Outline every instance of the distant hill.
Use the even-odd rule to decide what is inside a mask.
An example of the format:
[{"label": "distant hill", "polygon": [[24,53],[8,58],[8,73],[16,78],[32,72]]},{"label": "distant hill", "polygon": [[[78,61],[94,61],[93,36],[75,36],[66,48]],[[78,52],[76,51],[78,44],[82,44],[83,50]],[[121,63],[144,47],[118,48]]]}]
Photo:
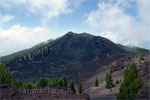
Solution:
[{"label": "distant hill", "polygon": [[24,81],[35,81],[42,77],[46,77],[50,78],[61,77],[62,75],[66,75],[68,79],[73,79],[76,81],[83,79],[82,80],[95,73],[92,73],[102,66],[108,64],[114,60],[119,58],[120,57],[125,56],[129,54],[128,50],[124,46],[118,45],[105,38],[98,36],[94,36],[87,33],[85,33],[77,34],[72,32],[68,32],[68,33],[61,37],[55,40],[47,41],[49,42],[39,44],[30,49],[24,50],[7,56],[1,57],[1,60],[8,66],[9,66],[12,73],[13,77]]},{"label": "distant hill", "polygon": [[144,52],[142,53],[146,52],[149,52],[149,50],[142,48],[134,46],[126,46],[118,44],[118,46],[119,46],[124,49],[130,54],[134,54]]},{"label": "distant hill", "polygon": [[12,54],[0,57],[1,62],[5,63],[9,63],[8,62],[13,60],[16,59],[20,58],[21,57],[31,53],[37,50],[38,49],[39,49],[45,46],[54,40],[51,39],[45,42],[40,43],[36,45],[29,49],[22,50],[18,52],[16,52]]}]

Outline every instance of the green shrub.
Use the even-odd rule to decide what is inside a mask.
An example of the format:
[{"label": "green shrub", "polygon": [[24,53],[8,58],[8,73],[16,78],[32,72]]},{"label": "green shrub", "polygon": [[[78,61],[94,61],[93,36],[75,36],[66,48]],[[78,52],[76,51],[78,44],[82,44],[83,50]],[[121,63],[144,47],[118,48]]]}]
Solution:
[{"label": "green shrub", "polygon": [[119,84],[119,80],[117,80],[116,79],[115,84]]},{"label": "green shrub", "polygon": [[21,80],[15,80],[17,79],[13,80],[13,85],[15,88],[19,88],[22,89],[23,87],[23,82],[22,84]]},{"label": "green shrub", "polygon": [[57,78],[55,79],[49,80],[48,85],[50,87],[55,87],[59,85],[59,86],[67,88],[67,81],[65,76],[64,75],[61,79]]},{"label": "green shrub", "polygon": [[56,78],[55,81],[56,86],[60,85],[59,84],[59,78]]},{"label": "green shrub", "polygon": [[94,85],[96,87],[98,87],[98,83],[99,85],[98,80],[96,77]]},{"label": "green shrub", "polygon": [[48,86],[51,87],[56,87],[57,85],[56,80],[54,79],[50,80],[49,79]]},{"label": "green shrub", "polygon": [[65,76],[62,77],[63,83],[63,87],[66,87],[67,89],[67,80]]},{"label": "green shrub", "polygon": [[72,80],[71,79],[68,83],[68,88],[71,89],[75,94],[76,92],[74,85],[74,81]]},{"label": "green shrub", "polygon": [[0,63],[0,84],[8,84],[10,86],[12,83],[12,76],[10,72],[9,73],[9,68],[7,67],[5,67],[5,65]]},{"label": "green shrub", "polygon": [[63,80],[61,79],[58,80],[58,85],[62,87],[63,85]]},{"label": "green shrub", "polygon": [[98,100],[102,100],[100,96]]},{"label": "green shrub", "polygon": [[28,82],[23,84],[23,89],[31,89],[37,86],[35,84],[31,82]]},{"label": "green shrub", "polygon": [[79,82],[78,87],[78,93],[81,94],[82,94],[84,90],[82,86],[81,82]]},{"label": "green shrub", "polygon": [[36,84],[38,87],[43,88],[47,86],[48,86],[48,84],[49,80],[46,78],[41,78]]},{"label": "green shrub", "polygon": [[105,79],[106,85],[105,87],[108,88],[112,88],[113,86],[113,82],[111,74],[107,72],[106,75]]},{"label": "green shrub", "polygon": [[140,61],[144,59],[143,56],[143,55],[144,54],[140,53],[138,61],[140,62]]}]

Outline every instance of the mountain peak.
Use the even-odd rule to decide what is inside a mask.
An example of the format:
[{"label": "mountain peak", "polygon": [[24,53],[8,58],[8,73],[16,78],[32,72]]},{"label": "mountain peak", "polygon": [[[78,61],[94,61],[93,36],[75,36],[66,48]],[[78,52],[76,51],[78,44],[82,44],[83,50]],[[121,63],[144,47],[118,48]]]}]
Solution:
[{"label": "mountain peak", "polygon": [[70,30],[67,34],[66,32],[66,35],[75,35],[88,37],[94,36],[90,34],[85,32],[81,33],[75,33],[71,31]]},{"label": "mountain peak", "polygon": [[[10,71],[15,71],[17,72],[13,73],[14,78],[18,79],[22,79],[23,81],[27,81],[32,80],[30,81],[38,80],[42,77],[47,77],[51,78],[60,77],[61,75],[65,75],[75,80],[80,78],[80,75],[77,75],[78,71],[78,66],[80,67],[80,71],[85,74],[82,75],[87,77],[92,73],[85,73],[87,72],[94,71],[102,65],[107,64],[104,62],[111,62],[113,59],[126,54],[126,51],[117,45],[112,42],[108,40],[106,40],[101,37],[94,36],[84,32],[79,34],[70,31],[63,36],[55,40],[54,40],[49,44],[40,45],[36,48],[33,48],[27,51],[22,52],[14,55],[14,59],[13,57],[6,65],[11,67]],[[25,68],[30,68],[33,70],[29,70]],[[41,70],[43,71],[38,71]],[[21,74],[18,73],[20,72]]]},{"label": "mountain peak", "polygon": [[89,37],[94,36],[88,33],[84,32],[84,33],[79,34],[83,36]]},{"label": "mountain peak", "polygon": [[70,35],[77,34],[71,31],[70,31],[65,34],[68,34]]}]

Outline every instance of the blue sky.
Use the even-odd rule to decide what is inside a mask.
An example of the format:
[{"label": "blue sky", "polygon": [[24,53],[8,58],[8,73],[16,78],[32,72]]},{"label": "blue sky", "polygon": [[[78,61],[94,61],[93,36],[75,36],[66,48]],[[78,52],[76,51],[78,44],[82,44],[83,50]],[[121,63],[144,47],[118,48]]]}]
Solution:
[{"label": "blue sky", "polygon": [[149,49],[150,45],[149,40],[150,42],[150,13],[147,12],[150,8],[150,0],[0,0],[0,43],[1,41],[0,50],[0,56],[7,55],[17,51],[29,48],[41,42],[48,40],[48,39],[60,37],[69,31],[72,31],[78,33],[86,32],[91,34],[105,37],[111,40],[116,43],[133,46],[137,46]]}]

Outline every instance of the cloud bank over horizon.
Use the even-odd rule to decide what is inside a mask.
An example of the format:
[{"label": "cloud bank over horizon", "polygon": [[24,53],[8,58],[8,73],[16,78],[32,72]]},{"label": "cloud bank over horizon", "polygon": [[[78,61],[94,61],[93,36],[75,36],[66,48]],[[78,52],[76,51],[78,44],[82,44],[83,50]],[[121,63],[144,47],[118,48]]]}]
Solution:
[{"label": "cloud bank over horizon", "polygon": [[[111,1],[109,2],[100,1],[97,6],[97,8],[98,9],[94,10],[87,15],[86,23],[92,27],[93,27],[98,30],[99,30],[101,36],[105,37],[111,40],[116,43],[119,43],[125,45],[135,46],[144,47],[144,45],[148,45],[149,45],[150,31],[150,13],[148,13],[148,11],[150,8],[149,3],[150,5],[150,0],[117,0],[114,2]],[[128,11],[132,9],[136,9],[135,12],[136,12],[136,16],[128,12]],[[144,48],[150,49],[149,48],[148,46]]]}]

